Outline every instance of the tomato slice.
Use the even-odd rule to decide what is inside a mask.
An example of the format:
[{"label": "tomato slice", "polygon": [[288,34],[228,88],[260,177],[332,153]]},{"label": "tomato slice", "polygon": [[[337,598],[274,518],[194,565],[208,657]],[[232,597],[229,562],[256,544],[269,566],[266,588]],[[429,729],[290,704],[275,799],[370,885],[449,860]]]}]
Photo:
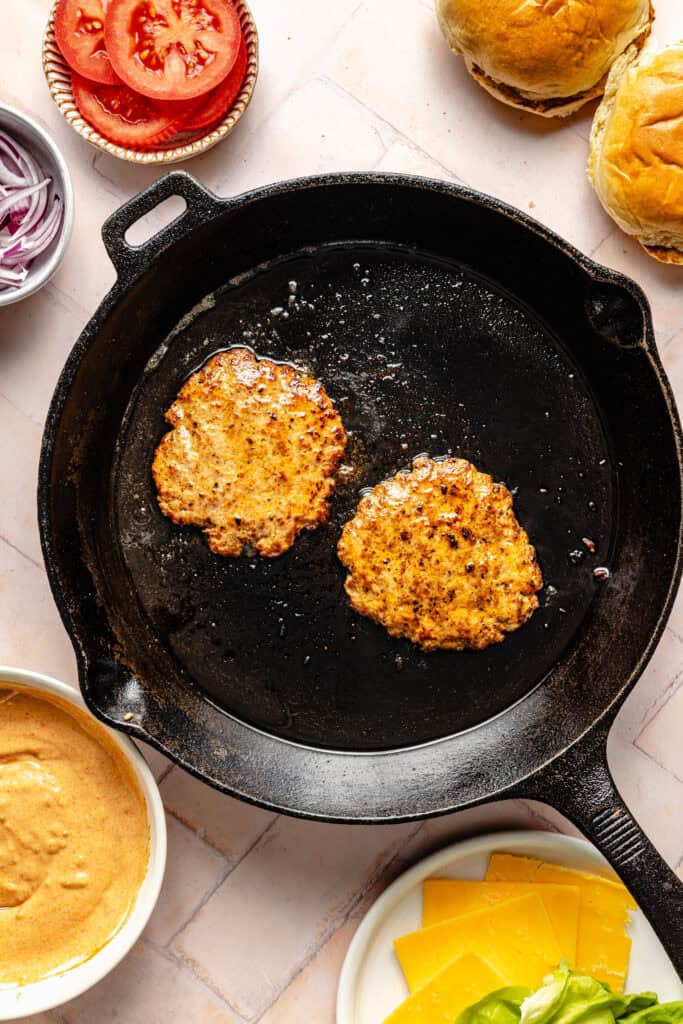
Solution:
[{"label": "tomato slice", "polygon": [[109,0],[105,23],[105,42],[114,70],[129,87],[152,99],[181,101],[194,98],[206,93],[219,84],[229,73],[237,58],[241,36],[239,17],[229,0]]},{"label": "tomato slice", "polygon": [[163,109],[147,98],[138,94],[122,83],[114,86],[91,82],[74,73],[72,77],[72,88],[76,105],[84,118],[103,136],[113,142],[134,148],[143,149],[152,148],[177,133],[188,112],[187,107],[179,108],[174,112]]},{"label": "tomato slice", "polygon": [[184,122],[182,131],[197,132],[212,125],[223,117],[229,110],[242,87],[246,73],[248,60],[246,42],[242,37],[236,62],[226,78],[208,94],[193,106],[186,121]]},{"label": "tomato slice", "polygon": [[105,47],[104,34],[104,10],[102,0],[59,0],[55,13],[54,28],[56,38],[60,51],[71,68],[79,74],[93,81],[108,84],[115,84],[118,80],[110,61]]}]

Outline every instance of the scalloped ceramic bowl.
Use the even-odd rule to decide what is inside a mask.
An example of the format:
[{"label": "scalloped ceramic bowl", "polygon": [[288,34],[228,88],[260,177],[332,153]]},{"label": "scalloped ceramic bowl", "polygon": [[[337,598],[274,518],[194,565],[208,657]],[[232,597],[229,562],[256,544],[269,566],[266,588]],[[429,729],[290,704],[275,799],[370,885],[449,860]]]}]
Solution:
[{"label": "scalloped ceramic bowl", "polygon": [[[163,805],[155,779],[142,755],[131,740],[93,720],[94,724],[108,735],[125,758],[140,786],[144,797],[150,829],[150,850],[147,871],[127,918],[106,944],[86,961],[38,981],[22,986],[0,986],[0,1021],[13,1021],[52,1009],[82,994],[108,974],[129,951],[141,934],[156,904],[165,871],[167,838]],[[79,691],[48,676],[7,666],[0,666],[0,684],[7,684],[57,697],[71,704],[85,714],[90,715]]]},{"label": "scalloped ceramic bowl", "polygon": [[247,69],[242,89],[230,110],[218,125],[202,136],[167,149],[144,151],[125,147],[110,141],[97,132],[81,115],[76,106],[71,85],[71,72],[57,45],[54,29],[55,0],[53,4],[43,40],[43,68],[52,97],[65,119],[80,136],[93,145],[112,156],[137,164],[166,165],[186,160],[204,153],[227,137],[234,129],[246,110],[253,94],[258,73],[258,36],[255,22],[247,3],[242,0],[235,0],[235,6],[239,16],[247,48]]}]

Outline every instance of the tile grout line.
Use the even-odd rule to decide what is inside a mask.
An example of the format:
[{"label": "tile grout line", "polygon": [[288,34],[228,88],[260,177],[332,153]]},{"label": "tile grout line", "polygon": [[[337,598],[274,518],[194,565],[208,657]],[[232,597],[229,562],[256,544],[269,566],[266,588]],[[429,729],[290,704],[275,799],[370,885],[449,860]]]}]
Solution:
[{"label": "tile grout line", "polygon": [[222,1004],[230,1014],[236,1018],[238,1024],[247,1024],[246,1019],[220,994],[204,981],[181,957],[176,955],[170,950],[159,945],[149,938],[143,938],[142,943],[160,955],[175,968],[191,976],[192,980],[196,982]]},{"label": "tile grout line", "polygon": [[654,756],[649,752],[640,746],[636,739],[632,744],[640,753],[651,761],[669,776],[677,782],[683,784],[683,778],[680,778],[675,772],[671,770],[663,764]]},{"label": "tile grout line", "polygon": [[[264,811],[272,814],[273,818],[256,837],[244,852],[233,862],[233,870],[243,861],[282,816],[275,811],[270,812]],[[201,836],[198,829],[193,828],[181,815],[171,808],[164,805],[167,812],[175,819],[195,834],[208,846],[223,857],[227,861],[231,860],[221,849],[205,836]],[[180,771],[184,771],[179,765],[172,763],[164,774],[163,779],[167,778],[171,771],[176,768]],[[240,801],[238,797],[229,797],[239,802],[254,807],[246,801]]]},{"label": "tile grout line", "polygon": [[588,254],[591,259],[593,259],[597,251],[609,240],[619,229],[614,225],[609,226],[606,233],[590,250]]},{"label": "tile grout line", "polygon": [[93,172],[104,182],[111,187],[105,189],[106,194],[117,201],[119,206],[132,197],[126,192],[122,192],[118,190],[115,182],[105,174],[102,171],[97,165],[100,157],[106,155],[99,151],[95,153],[90,161],[90,166]]},{"label": "tile grout line", "polygon": [[[677,692],[683,676],[683,668],[675,674],[658,699],[656,699],[644,710],[637,726],[639,730],[637,734],[631,741],[631,743],[641,749],[638,745],[638,741],[641,737],[643,733],[652,722],[664,709]],[[671,631],[677,640],[681,643],[681,638]]]},{"label": "tile grout line", "polygon": [[[347,908],[335,918],[315,947],[307,952],[288,981],[263,1011],[253,1018],[245,1018],[232,1005],[213,985],[208,979],[202,977],[201,972],[202,964],[193,957],[180,953],[176,954],[169,950],[169,955],[175,958],[211,991],[218,996],[241,1021],[248,1021],[252,1024],[258,1024],[289,988],[293,982],[311,962],[330,940],[348,921],[356,908],[385,871],[399,858],[400,846],[391,857],[380,865],[350,902]],[[411,841],[426,824],[423,820],[406,838],[405,842]],[[278,816],[246,853],[249,853],[272,828],[280,816]]]},{"label": "tile grout line", "polygon": [[180,953],[177,954],[170,950],[162,950],[170,959],[177,964],[179,968],[190,974],[194,980],[195,978],[205,988],[223,1003],[234,1016],[241,1022],[246,1022],[253,1019],[244,1017],[220,992],[209,980],[201,975],[200,971],[202,967],[201,963],[193,957]]},{"label": "tile grout line", "polygon": [[285,985],[268,1006],[254,1019],[253,1024],[258,1024],[270,1011],[317,956],[342,928],[348,923],[356,909],[384,873],[388,871],[395,861],[401,861],[400,852],[426,825],[426,821],[421,821],[389,859],[380,865],[359,892],[355,896],[345,910],[335,918],[315,948],[309,951],[304,957],[294,973]]},{"label": "tile grout line", "polygon": [[279,815],[275,815],[273,819],[236,861],[230,862],[226,855],[206,839],[202,837],[184,821],[171,810],[166,808],[167,812],[185,828],[194,834],[198,839],[215,852],[219,853],[225,859],[227,866],[226,870],[213,888],[208,891],[186,919],[170,936],[163,948],[169,950],[182,931],[190,925],[208,902],[232,873],[261,842],[274,826],[279,819]]},{"label": "tile grout line", "polygon": [[0,534],[0,542],[8,546],[12,550],[18,554],[36,568],[43,573],[45,573],[45,569],[44,565],[36,561],[30,556],[19,548],[4,536]]},{"label": "tile grout line", "polygon": [[29,413],[17,406],[13,400],[0,388],[0,399],[4,400],[17,415],[27,420],[32,424],[38,427],[42,433],[44,426],[44,421],[39,421],[33,418]]},{"label": "tile grout line", "polygon": [[[175,767],[177,767],[181,770],[172,760],[168,765],[164,766],[164,768],[156,780],[157,786],[160,786],[163,781],[168,777]],[[164,753],[162,752],[157,750],[157,748],[151,747],[158,753]],[[172,813],[170,810],[168,813]],[[164,808],[167,810],[169,808]],[[166,756],[165,754],[162,756]],[[172,816],[176,817],[175,815]]]},{"label": "tile grout line", "polygon": [[[78,329],[79,336],[92,317],[91,313],[68,293],[56,283],[57,278],[54,278],[45,285],[45,290],[52,298],[62,311],[70,315],[78,316],[80,325]],[[98,307],[101,301],[101,297],[98,304]]]},{"label": "tile grout line", "polygon": [[329,39],[317,53],[314,62],[310,68],[313,77],[308,80],[314,80],[319,74],[317,68],[318,64],[322,65],[327,57],[332,51],[337,44],[342,34],[356,17],[360,11],[366,7],[366,0],[360,0],[344,22],[340,25],[338,30]]},{"label": "tile grout line", "polygon": [[678,336],[683,328],[683,323],[669,332],[661,334],[661,343],[659,336],[657,339],[658,348],[660,348],[663,353]]},{"label": "tile grout line", "polygon": [[[521,797],[520,802],[528,812],[533,820],[542,824],[548,829],[554,833],[561,834],[560,831],[556,825],[540,811],[531,805],[532,801]],[[561,814],[563,812],[556,812]]]},{"label": "tile grout line", "polygon": [[469,187],[474,187],[432,154],[403,133],[403,131],[389,121],[331,76],[323,73],[316,80],[332,86],[393,133],[402,142],[415,153],[430,160],[443,172],[455,179],[457,183]]},{"label": "tile grout line", "polygon": [[[296,92],[317,80],[321,80],[317,70],[317,62],[322,61],[335,45],[341,32],[349,25],[358,12],[365,4],[365,0],[361,0],[339,28],[313,57],[310,63],[303,65],[298,76],[278,101],[274,108],[263,115],[262,120],[257,121],[250,131],[250,136],[260,130],[262,126],[267,124],[290,99]],[[215,191],[223,188],[224,179],[216,181],[213,191],[221,198],[233,198],[238,194],[229,189],[226,193]]]}]

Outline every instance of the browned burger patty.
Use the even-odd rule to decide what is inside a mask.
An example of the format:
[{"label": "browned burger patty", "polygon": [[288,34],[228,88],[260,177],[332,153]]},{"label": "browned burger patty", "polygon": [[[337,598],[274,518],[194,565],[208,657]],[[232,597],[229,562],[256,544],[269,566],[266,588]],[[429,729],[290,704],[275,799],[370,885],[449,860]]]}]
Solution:
[{"label": "browned burger patty", "polygon": [[462,459],[438,461],[422,456],[414,460],[412,470],[380,484],[361,500],[355,517],[345,526],[338,544],[338,556],[349,572],[344,586],[354,609],[384,626],[392,636],[408,638],[425,650],[483,648],[497,642],[526,622],[538,606],[537,594],[543,583],[534,548],[515,517],[510,490]]},{"label": "browned burger patty", "polygon": [[165,417],[174,429],[163,437],[155,453],[152,469],[161,511],[178,524],[194,524],[204,529],[211,549],[219,555],[238,557],[247,545],[267,557],[277,556],[289,549],[302,529],[313,529],[327,520],[335,475],[344,454],[346,439],[342,423],[321,383],[290,366],[258,358],[247,348],[234,348],[213,357],[185,383]]}]

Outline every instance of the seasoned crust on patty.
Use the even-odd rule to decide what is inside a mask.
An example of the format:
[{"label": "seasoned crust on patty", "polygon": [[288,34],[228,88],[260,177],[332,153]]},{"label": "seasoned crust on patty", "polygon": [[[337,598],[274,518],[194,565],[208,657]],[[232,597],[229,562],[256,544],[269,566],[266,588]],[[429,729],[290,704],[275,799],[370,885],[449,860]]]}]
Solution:
[{"label": "seasoned crust on patty", "polygon": [[346,524],[338,544],[338,556],[349,572],[344,586],[354,609],[386,627],[391,636],[406,637],[424,649],[482,649],[497,642],[526,622],[538,606],[537,592],[544,585],[533,546],[514,515],[512,496],[507,488],[462,459],[434,460],[422,455],[414,460],[412,469],[376,486],[359,504],[355,517]]},{"label": "seasoned crust on patty", "polygon": [[267,558],[285,553],[303,529],[313,529],[327,520],[335,475],[345,452],[346,438],[342,422],[322,384],[289,365],[257,358],[251,350],[238,346],[213,357],[186,381],[165,417],[173,429],[163,437],[155,453],[152,470],[161,511],[178,524],[194,524],[204,529],[212,552],[237,558],[248,545]]}]

